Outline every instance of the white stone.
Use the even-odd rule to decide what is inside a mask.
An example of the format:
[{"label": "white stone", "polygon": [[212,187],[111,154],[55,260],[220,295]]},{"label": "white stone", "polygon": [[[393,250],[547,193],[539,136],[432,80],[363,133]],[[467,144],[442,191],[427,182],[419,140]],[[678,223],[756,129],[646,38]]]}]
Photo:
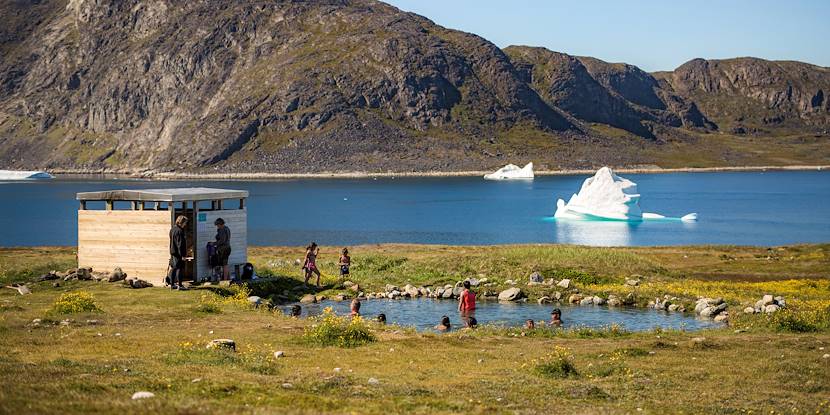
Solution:
[{"label": "white stone", "polygon": [[143,399],[152,398],[156,396],[151,392],[145,391],[140,391],[134,393],[131,398],[133,400]]},{"label": "white stone", "polygon": [[755,308],[751,307],[747,307],[742,311],[746,314],[754,314],[755,312]]},{"label": "white stone", "polygon": [[281,358],[285,356],[285,355],[284,351],[275,351],[274,353],[274,357],[277,358]]},{"label": "white stone", "polygon": [[764,312],[767,313],[773,313],[779,310],[780,307],[777,305],[773,304],[769,304],[764,308]]},{"label": "white stone", "polygon": [[510,288],[501,292],[498,297],[499,301],[514,301],[522,298],[523,294],[520,288]]},{"label": "white stone", "polygon": [[775,303],[774,297],[771,295],[767,294],[762,297],[763,305],[770,305]]},{"label": "white stone", "polygon": [[368,383],[372,385],[377,385],[381,382],[379,380],[373,377],[371,377],[368,379]]},{"label": "white stone", "polygon": [[556,284],[556,286],[566,289],[568,289],[570,285],[570,279],[563,279]]}]

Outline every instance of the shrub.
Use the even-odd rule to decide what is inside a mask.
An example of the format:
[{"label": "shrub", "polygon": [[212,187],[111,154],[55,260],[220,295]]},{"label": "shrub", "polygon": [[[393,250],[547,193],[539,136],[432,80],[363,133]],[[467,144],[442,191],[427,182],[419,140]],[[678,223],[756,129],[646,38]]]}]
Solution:
[{"label": "shrub", "polygon": [[830,302],[824,301],[809,301],[797,305],[792,308],[785,308],[766,316],[768,322],[774,329],[791,332],[817,332],[823,330],[830,329]]},{"label": "shrub", "polygon": [[232,285],[229,287],[230,295],[224,298],[224,303],[226,304],[244,308],[249,308],[253,305],[248,301],[248,297],[251,296],[251,292],[250,288],[246,285]]},{"label": "shrub", "polygon": [[533,359],[531,362],[533,372],[540,376],[550,378],[565,378],[578,375],[577,371],[573,363],[573,355],[565,348],[561,346],[555,346],[553,352],[539,359]]},{"label": "shrub", "polygon": [[202,294],[196,307],[196,311],[204,313],[222,313],[221,303],[221,299],[217,295],[213,294]]},{"label": "shrub", "polygon": [[82,291],[75,292],[63,293],[55,302],[52,307],[52,311],[59,314],[65,314],[85,312],[100,312],[102,311],[95,302],[94,296],[90,293]]},{"label": "shrub", "polygon": [[353,318],[338,316],[333,312],[332,308],[328,307],[324,311],[322,315],[314,318],[315,324],[306,327],[303,336],[305,340],[313,344],[321,346],[356,347],[376,341],[376,337],[373,335],[365,321],[359,316]]},{"label": "shrub", "polygon": [[547,270],[542,274],[545,275],[552,274],[553,278],[558,280],[565,279],[569,279],[573,282],[583,285],[594,285],[612,282],[611,278],[592,275],[583,271],[569,268],[563,269]]}]

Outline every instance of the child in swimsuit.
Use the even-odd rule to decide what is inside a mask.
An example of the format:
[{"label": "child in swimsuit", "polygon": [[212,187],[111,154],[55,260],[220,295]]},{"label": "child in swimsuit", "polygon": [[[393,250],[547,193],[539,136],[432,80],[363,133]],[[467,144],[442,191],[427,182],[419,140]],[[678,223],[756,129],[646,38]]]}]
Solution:
[{"label": "child in swimsuit", "polygon": [[350,258],[348,248],[343,248],[341,257],[339,261],[340,271],[340,276],[343,277],[349,275],[350,262]]},{"label": "child in swimsuit", "polygon": [[313,274],[317,274],[317,279],[316,285],[319,289],[320,283],[321,274],[319,270],[316,265],[316,259],[319,253],[318,245],[314,242],[313,242],[307,247],[303,269],[305,273],[305,285],[308,285],[308,282],[312,275]]}]

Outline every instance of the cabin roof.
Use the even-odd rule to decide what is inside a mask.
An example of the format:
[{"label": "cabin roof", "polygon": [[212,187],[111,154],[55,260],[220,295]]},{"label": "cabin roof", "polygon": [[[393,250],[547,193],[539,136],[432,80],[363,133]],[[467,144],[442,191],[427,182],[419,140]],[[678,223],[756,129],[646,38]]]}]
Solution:
[{"label": "cabin roof", "polygon": [[83,201],[98,201],[102,200],[123,201],[148,201],[167,202],[190,201],[215,200],[248,198],[250,192],[243,190],[238,190],[196,187],[186,188],[146,189],[132,189],[86,192],[77,193],[76,198]]}]

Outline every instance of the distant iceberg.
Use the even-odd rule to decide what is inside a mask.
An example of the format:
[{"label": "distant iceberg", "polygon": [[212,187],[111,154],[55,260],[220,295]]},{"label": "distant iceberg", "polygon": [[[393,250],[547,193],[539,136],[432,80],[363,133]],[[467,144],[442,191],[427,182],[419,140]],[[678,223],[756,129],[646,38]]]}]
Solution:
[{"label": "distant iceberg", "polygon": [[603,167],[592,177],[585,180],[579,192],[573,195],[567,203],[560,198],[557,202],[557,209],[554,217],[558,219],[636,221],[651,220],[670,220],[697,221],[697,213],[691,213],[679,218],[673,218],[655,213],[643,212],[639,205],[639,195],[636,183],[616,175],[609,167]]},{"label": "distant iceberg", "polygon": [[0,181],[9,180],[22,180],[45,179],[50,179],[55,178],[50,174],[43,171],[24,171],[4,170],[0,170]]},{"label": "distant iceberg", "polygon": [[512,164],[509,164],[492,173],[484,175],[484,179],[493,180],[518,179],[534,179],[533,164],[534,163],[530,162],[522,168]]}]

